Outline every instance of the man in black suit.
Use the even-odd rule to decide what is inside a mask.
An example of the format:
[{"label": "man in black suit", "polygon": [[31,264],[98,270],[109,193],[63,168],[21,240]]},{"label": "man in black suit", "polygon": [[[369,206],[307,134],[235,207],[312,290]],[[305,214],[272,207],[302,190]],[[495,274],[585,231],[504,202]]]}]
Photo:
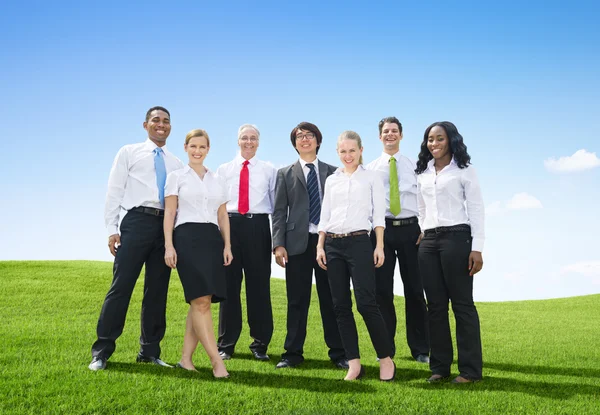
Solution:
[{"label": "man in black suit", "polygon": [[291,143],[300,156],[297,162],[278,171],[275,190],[275,204],[272,219],[274,252],[277,264],[285,268],[288,306],[287,313],[287,333],[284,346],[286,350],[276,368],[293,367],[303,362],[303,347],[306,336],[307,319],[311,295],[313,270],[315,277],[326,344],[329,348],[329,357],[338,368],[347,369],[348,365],[338,329],[328,280],[326,272],[318,266],[316,259],[316,250],[321,204],[326,178],[335,172],[336,168],[317,159],[317,154],[322,141],[322,135],[316,125],[306,122],[302,122],[292,130],[290,137]]}]

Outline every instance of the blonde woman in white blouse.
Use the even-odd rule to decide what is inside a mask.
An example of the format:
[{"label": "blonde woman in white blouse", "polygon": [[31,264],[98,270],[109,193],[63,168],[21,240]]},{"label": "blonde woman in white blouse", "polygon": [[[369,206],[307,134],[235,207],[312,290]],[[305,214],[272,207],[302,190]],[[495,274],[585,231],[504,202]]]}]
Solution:
[{"label": "blonde woman in white blouse", "polygon": [[210,139],[204,130],[197,129],[189,132],[186,137],[184,146],[189,158],[189,165],[168,175],[165,188],[165,215],[164,224],[165,246],[165,263],[172,268],[177,268],[184,291],[185,299],[190,305],[186,323],[182,356],[177,367],[192,371],[196,370],[191,357],[200,341],[210,358],[215,378],[230,377],[219,354],[214,334],[210,303],[224,301],[226,294],[224,267],[232,262],[229,222],[226,206],[228,199],[226,186],[223,180],[205,167],[203,163],[210,149]]},{"label": "blonde woman in white blouse", "polygon": [[451,302],[456,322],[456,338],[458,350],[458,363],[459,375],[451,383],[468,383],[482,380],[482,353],[479,318],[473,299],[473,277],[483,266],[482,253],[484,241],[484,207],[480,188],[474,168],[470,166],[470,158],[462,137],[454,124],[446,121],[434,123],[426,129],[417,164],[419,220],[423,232],[419,248],[419,266],[427,298],[430,336],[430,367],[432,374],[428,381],[432,383],[444,381],[450,377],[453,352],[447,304]]},{"label": "blonde woman in white blouse", "polygon": [[[337,148],[338,154],[343,166],[327,178],[319,226],[319,238],[317,246],[317,260],[322,269],[326,269],[332,296],[336,318],[349,366],[345,380],[356,380],[362,378],[365,372],[360,360],[357,329],[352,310],[352,301],[349,282],[352,281],[357,307],[364,320],[380,363],[380,381],[392,381],[395,377],[395,365],[390,356],[393,352],[390,337],[376,301],[375,267],[380,267],[384,263],[383,237],[385,222],[385,194],[382,182],[375,172],[366,170],[362,165],[362,143],[359,135],[352,131],[345,131],[338,137]],[[377,243],[374,250],[369,237],[369,229],[375,229]]]}]

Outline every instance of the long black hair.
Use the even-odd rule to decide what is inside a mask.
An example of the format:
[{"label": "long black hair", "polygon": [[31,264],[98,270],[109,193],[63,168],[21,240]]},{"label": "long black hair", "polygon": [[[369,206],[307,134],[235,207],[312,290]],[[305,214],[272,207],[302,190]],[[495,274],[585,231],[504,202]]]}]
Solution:
[{"label": "long black hair", "polygon": [[425,131],[415,171],[418,175],[422,173],[427,169],[428,162],[434,158],[427,147],[429,134],[432,128],[438,126],[444,129],[448,138],[450,146],[450,152],[459,168],[466,168],[470,163],[471,158],[467,152],[467,146],[464,144],[462,135],[458,131],[456,126],[452,123],[447,121],[446,121],[432,123]]}]

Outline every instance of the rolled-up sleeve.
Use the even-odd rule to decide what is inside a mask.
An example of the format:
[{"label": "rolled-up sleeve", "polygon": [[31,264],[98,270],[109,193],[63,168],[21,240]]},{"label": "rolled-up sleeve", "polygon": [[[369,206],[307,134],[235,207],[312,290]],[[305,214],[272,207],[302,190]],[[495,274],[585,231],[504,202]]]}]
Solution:
[{"label": "rolled-up sleeve", "polygon": [[371,174],[372,198],[373,211],[372,216],[372,224],[373,228],[380,227],[385,228],[385,218],[386,208],[385,191],[382,180],[377,176],[377,172],[369,171]]},{"label": "rolled-up sleeve", "polygon": [[483,251],[485,236],[484,226],[485,218],[484,204],[480,186],[475,169],[470,166],[466,170],[463,176],[463,184],[468,216],[472,234],[472,250],[481,252]]},{"label": "rolled-up sleeve", "polygon": [[324,195],[321,210],[321,214],[318,229],[319,232],[327,232],[331,215],[331,187],[336,178],[332,175],[326,179]]}]

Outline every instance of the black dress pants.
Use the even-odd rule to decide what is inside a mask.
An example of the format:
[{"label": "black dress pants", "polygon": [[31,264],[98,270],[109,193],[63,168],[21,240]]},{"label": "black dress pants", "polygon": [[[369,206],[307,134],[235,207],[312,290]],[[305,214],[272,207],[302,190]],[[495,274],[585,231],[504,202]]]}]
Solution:
[{"label": "black dress pants", "polygon": [[328,355],[331,360],[335,362],[345,357],[344,349],[336,321],[331,293],[326,271],[319,267],[316,260],[316,247],[318,240],[318,234],[309,234],[307,249],[303,254],[289,256],[285,269],[286,277],[286,289],[288,305],[287,312],[287,333],[284,345],[286,352],[282,355],[282,359],[287,359],[294,365],[303,362],[303,348],[306,337],[307,320],[311,296],[313,269],[315,277],[325,341],[329,349]]},{"label": "black dress pants", "polygon": [[450,375],[450,370],[453,359],[453,351],[448,312],[448,302],[451,302],[456,321],[456,336],[458,351],[458,366],[460,375],[473,380],[482,379],[482,352],[479,317],[473,301],[473,277],[469,275],[468,264],[472,241],[470,231],[452,231],[441,233],[425,235],[419,246],[419,265],[427,298],[431,349],[430,356],[430,366],[432,373],[444,376]]},{"label": "black dress pants", "polygon": [[232,355],[242,330],[242,311],[240,294],[242,279],[245,278],[247,313],[250,335],[254,340],[250,346],[251,350],[265,354],[273,333],[273,320],[270,293],[271,264],[272,252],[271,233],[268,215],[264,214],[250,217],[236,216],[230,216],[230,230],[233,261],[226,269],[227,293],[227,299],[220,303],[218,349]]},{"label": "black dress pants", "polygon": [[359,358],[358,334],[352,310],[352,301],[350,289],[350,278],[352,282],[358,311],[363,317],[373,345],[379,358],[391,357],[392,353],[392,344],[383,318],[376,300],[376,287],[373,248],[368,235],[351,236],[342,238],[327,238],[325,244],[329,282],[331,289],[337,322],[346,354],[348,360]]},{"label": "black dress pants", "polygon": [[97,339],[92,348],[92,356],[108,359],[115,350],[115,341],[122,333],[131,296],[142,267],[145,263],[145,277],[141,316],[140,354],[149,357],[160,358],[160,342],[164,336],[166,328],[166,303],[171,269],[164,262],[164,251],[163,217],[133,211],[129,211],[123,219],[120,227],[121,235],[121,244],[117,251],[113,268],[113,280],[102,307],[97,327]]},{"label": "black dress pants", "polygon": [[[385,261],[382,267],[376,269],[377,301],[379,306],[392,342],[394,356],[396,351],[394,339],[397,327],[397,318],[394,303],[394,274],[397,257],[404,289],[406,336],[411,355],[415,358],[420,355],[429,355],[429,333],[427,319],[427,310],[422,281],[418,266],[418,246],[416,242],[421,232],[418,223],[392,227],[386,219],[386,226],[384,234],[384,247]],[[371,239],[374,247],[376,242],[372,231]]]}]

